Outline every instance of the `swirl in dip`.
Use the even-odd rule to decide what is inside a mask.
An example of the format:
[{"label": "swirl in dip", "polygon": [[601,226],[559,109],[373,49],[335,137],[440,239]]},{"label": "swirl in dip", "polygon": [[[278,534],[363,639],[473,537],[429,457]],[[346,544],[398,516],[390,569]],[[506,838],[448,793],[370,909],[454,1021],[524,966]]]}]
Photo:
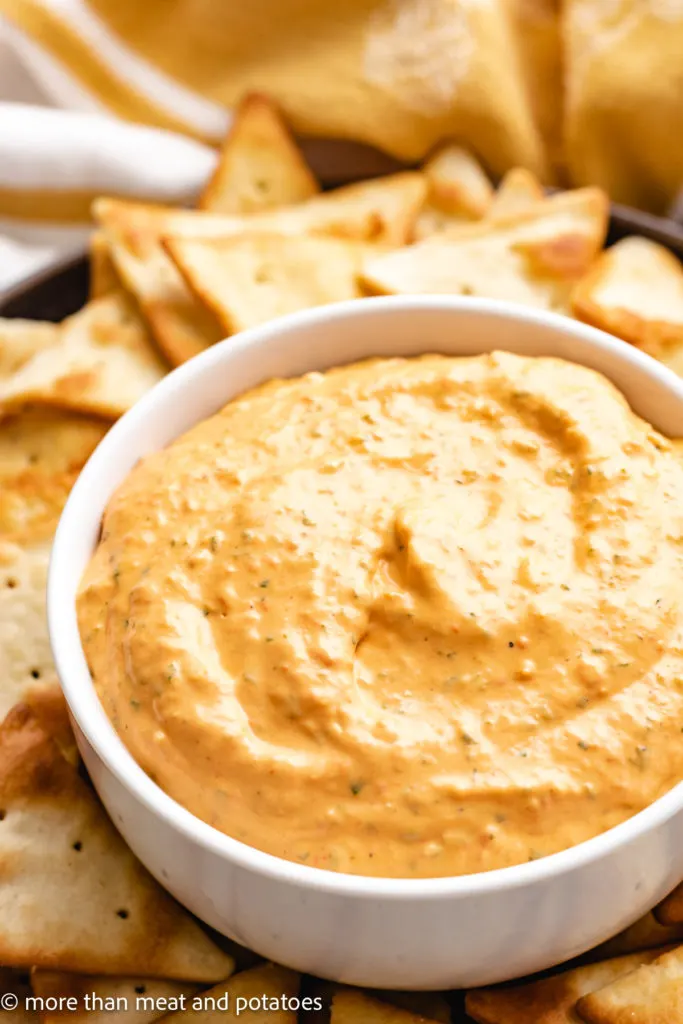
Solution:
[{"label": "swirl in dip", "polygon": [[653,801],[683,777],[683,465],[664,438],[634,415],[612,384],[588,369],[557,360],[496,353],[483,357],[371,361],[258,387],[135,467],[108,505],[101,538],[77,598],[80,630],[91,671],[104,707],[131,753],[164,790],[209,824],[259,849],[297,862],[364,875],[411,877],[453,875],[509,866],[568,847],[612,827]]}]

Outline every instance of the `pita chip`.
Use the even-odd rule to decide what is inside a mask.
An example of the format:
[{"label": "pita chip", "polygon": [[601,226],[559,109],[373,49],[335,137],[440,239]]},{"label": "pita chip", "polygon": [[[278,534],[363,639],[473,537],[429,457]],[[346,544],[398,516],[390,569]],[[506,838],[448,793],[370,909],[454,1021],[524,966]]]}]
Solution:
[{"label": "pita chip", "polygon": [[116,270],[105,234],[101,231],[95,231],[91,236],[89,248],[89,300],[95,300],[121,288],[121,280]]},{"label": "pita chip", "polygon": [[361,296],[356,279],[364,260],[383,249],[377,245],[332,237],[255,233],[217,239],[174,239],[167,242],[168,249],[188,284],[204,303],[211,308],[226,333],[233,334],[290,312]]},{"label": "pita chip", "polygon": [[524,168],[514,168],[506,173],[497,189],[487,212],[487,216],[491,219],[505,218],[527,208],[545,198],[545,193],[542,185],[533,173]]},{"label": "pita chip", "polygon": [[197,991],[197,987],[170,980],[130,977],[90,976],[38,970],[31,974],[31,984],[34,994],[44,1000],[75,1000],[76,1009],[67,1009],[64,1002],[62,1010],[42,1010],[42,1024],[111,1024],[112,1019],[123,1024],[148,1024],[175,1007],[180,996],[190,997]]},{"label": "pita chip", "polygon": [[230,974],[234,963],[214,945],[197,924],[148,874],[120,837],[94,793],[72,765],[66,761],[29,708],[18,704],[0,726],[0,808],[3,812],[0,833],[0,962],[10,966],[33,964],[37,968],[90,974],[137,975],[210,982]]},{"label": "pita chip", "polygon": [[361,282],[369,292],[376,294],[452,294],[491,297],[562,312],[567,312],[572,287],[593,261],[603,244],[607,226],[608,204],[606,196],[598,189],[584,189],[555,196],[506,219],[454,229],[366,263],[361,274]]},{"label": "pita chip", "polygon": [[4,995],[9,993],[17,997],[17,1006],[13,1009],[0,1010],[0,1024],[41,1024],[40,1014],[31,1008],[31,1004],[26,1002],[32,995],[28,971],[15,970],[8,968],[0,968],[0,994]]},{"label": "pita chip", "polygon": [[679,946],[651,962],[643,964],[635,971],[602,986],[579,1000],[577,1007],[580,1018],[590,1024],[675,1024],[683,1019],[683,946]]},{"label": "pita chip", "polygon": [[60,327],[55,323],[20,319],[8,319],[0,318],[0,382],[17,371],[30,359],[42,351],[56,344],[60,335]]},{"label": "pita chip", "polygon": [[168,366],[158,353],[130,302],[122,292],[118,291],[92,302],[64,322],[53,345],[37,352],[0,381],[0,410],[9,411],[28,405],[51,405],[114,419],[121,415],[167,373]]},{"label": "pita chip", "polygon": [[424,165],[424,172],[427,179],[429,200],[435,207],[453,215],[461,215],[476,221],[486,215],[494,194],[494,190],[491,182],[475,156],[469,151],[455,144],[446,144],[438,149]]},{"label": "pita chip", "polygon": [[646,949],[660,947],[678,942],[683,942],[683,923],[676,925],[662,925],[656,918],[653,911],[638,919],[635,923],[591,951],[591,958],[596,960],[613,957]]},{"label": "pita chip", "polygon": [[217,166],[198,203],[199,209],[228,214],[247,214],[266,209],[302,202],[320,191],[318,183],[304,159],[277,107],[268,97],[253,92],[244,98],[235,112],[235,119],[220,153]]},{"label": "pita chip", "polygon": [[643,349],[683,373],[683,267],[677,257],[664,247],[644,238],[630,237],[617,242],[603,253],[589,273],[578,283],[572,298],[573,313],[579,318]]},{"label": "pita chip", "polygon": [[468,1014],[481,1024],[528,1024],[532,1021],[536,1024],[579,1024],[579,1018],[575,1011],[575,1005],[580,998],[636,970],[644,964],[648,964],[658,956],[658,951],[646,951],[614,959],[586,965],[558,973],[534,982],[473,990],[467,993],[465,1006]]},{"label": "pita chip", "polygon": [[[251,1024],[297,1024],[298,1012],[281,1003],[296,999],[299,993],[301,979],[299,974],[275,964],[265,964],[234,975],[227,981],[199,994],[189,1001],[186,1009],[169,1014],[163,1018],[165,1024],[224,1024],[226,1019],[236,1019],[241,1016]],[[253,1006],[248,1005],[250,1000],[254,1001]]]},{"label": "pita chip", "polygon": [[330,1024],[429,1024],[429,1018],[412,1012],[406,1009],[394,1006],[369,996],[357,989],[349,988],[341,988],[334,994],[331,1009]]}]

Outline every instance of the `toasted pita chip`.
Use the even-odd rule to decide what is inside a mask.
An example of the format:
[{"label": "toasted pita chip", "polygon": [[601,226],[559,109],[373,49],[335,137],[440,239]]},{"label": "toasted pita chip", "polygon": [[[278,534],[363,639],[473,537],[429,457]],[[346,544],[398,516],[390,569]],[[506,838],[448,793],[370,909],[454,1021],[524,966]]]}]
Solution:
[{"label": "toasted pita chip", "polygon": [[681,883],[657,906],[654,909],[654,914],[658,922],[663,925],[676,925],[683,924],[683,883]]},{"label": "toasted pita chip", "polygon": [[41,1024],[41,1017],[31,1006],[27,1001],[32,995],[28,972],[14,970],[7,968],[0,968],[0,994],[9,993],[17,997],[17,1007],[13,1009],[0,1010],[0,1024]]},{"label": "toasted pita chip", "polygon": [[60,334],[60,327],[55,323],[18,319],[0,319],[0,383],[13,374],[30,359],[45,349],[51,347],[58,341]]},{"label": "toasted pita chip", "polygon": [[425,164],[424,171],[427,178],[429,191],[429,200],[434,207],[452,215],[459,215],[475,220],[484,216],[487,212],[493,197],[494,191],[492,184],[475,156],[469,151],[454,144],[445,144]]},{"label": "toasted pita chip", "polygon": [[344,988],[337,991],[333,996],[330,1020],[330,1024],[429,1024],[429,1018],[413,1013],[406,1009],[396,1007],[370,997],[356,989]]},{"label": "toasted pita chip", "polygon": [[579,318],[640,347],[666,362],[668,356],[676,356],[683,369],[683,292],[683,268],[679,260],[666,248],[644,238],[631,237],[622,240],[605,251],[590,272],[578,283],[572,298],[573,313]]},{"label": "toasted pita chip", "polygon": [[481,1024],[540,1024],[576,1024],[577,1018],[574,1008],[578,999],[601,988],[649,963],[659,955],[659,951],[647,951],[588,965],[559,973],[535,982],[475,990],[467,993],[465,1006],[468,1014]]},{"label": "toasted pita chip", "polygon": [[258,94],[249,94],[243,99],[235,113],[235,119],[221,151],[216,169],[199,200],[198,208],[214,212],[232,214],[245,214],[304,201],[320,191],[319,185],[303,157],[278,109],[268,97]]},{"label": "toasted pita chip", "polygon": [[416,1015],[444,1024],[450,1024],[451,1016],[451,1008],[446,996],[438,992],[422,992],[375,990],[370,993],[373,997]]},{"label": "toasted pita chip", "polygon": [[382,179],[346,186],[300,204],[243,218],[145,205],[111,199],[98,200],[94,208],[95,215],[105,230],[117,268],[127,288],[135,297],[157,343],[172,365],[178,365],[221,339],[222,331],[211,312],[193,295],[161,244],[161,237],[218,237],[253,231],[328,234],[400,245],[409,239],[426,190],[425,178],[417,172],[405,172]]},{"label": "toasted pita chip", "polygon": [[38,970],[31,974],[31,986],[35,995],[45,1001],[52,1000],[75,1000],[76,1009],[68,1008],[66,1002],[58,1003],[63,1009],[42,1010],[42,1024],[64,1024],[67,1020],[73,1024],[110,1024],[114,1020],[119,1024],[147,1024],[158,1019],[178,1006],[179,997],[189,998],[197,992],[197,987],[185,983],[160,979],[126,977],[90,976]]},{"label": "toasted pita chip", "polygon": [[584,189],[555,196],[507,219],[453,230],[366,263],[361,274],[362,283],[370,292],[378,294],[452,294],[485,296],[563,312],[567,310],[572,287],[593,260],[603,244],[607,226],[608,204],[606,196],[598,189]]},{"label": "toasted pita chip", "polygon": [[16,705],[0,726],[0,806],[3,812],[0,846],[2,881],[0,888],[0,962],[10,966],[31,964],[39,968],[93,974],[140,975],[198,981],[214,981],[231,973],[234,963],[213,944],[186,911],[163,891],[135,858],[106,815],[95,794],[63,757],[27,706]]},{"label": "toasted pita chip", "polygon": [[577,1010],[581,1018],[589,1024],[675,1024],[683,1019],[683,945],[673,950],[610,983],[605,982],[598,991],[593,991],[579,1000]]},{"label": "toasted pita chip", "polygon": [[42,538],[51,536],[70,490],[85,462],[109,427],[104,421],[55,410],[27,409],[17,415],[8,417],[0,423],[0,538],[7,542],[22,543],[36,543]]},{"label": "toasted pita chip", "polygon": [[122,286],[121,280],[116,270],[105,234],[101,231],[97,231],[91,236],[89,248],[89,299],[94,300],[100,298],[114,291],[120,290]]},{"label": "toasted pita chip", "polygon": [[417,218],[413,234],[413,240],[418,241],[451,229],[472,223],[472,219],[464,215],[449,214],[428,202],[423,207]]},{"label": "toasted pita chip", "polygon": [[214,313],[226,332],[231,335],[289,312],[360,296],[356,277],[364,260],[382,248],[372,244],[322,236],[291,236],[279,234],[255,233],[219,239],[173,239],[166,243],[175,263],[194,292]]},{"label": "toasted pita chip", "polygon": [[486,215],[491,219],[505,218],[522,210],[545,198],[543,186],[533,173],[523,168],[515,168],[506,173],[497,189]]},{"label": "toasted pita chip", "polygon": [[[251,1024],[297,1024],[298,1016],[297,1010],[282,1006],[283,998],[287,1003],[298,996],[301,979],[299,974],[274,964],[265,964],[234,975],[230,980],[201,993],[188,1002],[186,1010],[179,1010],[164,1017],[165,1024],[179,1024],[184,1021],[200,1024],[224,1024],[226,1019],[238,1019],[238,1014]],[[249,1008],[249,1000],[254,1000],[253,1007]]]},{"label": "toasted pita chip", "polygon": [[115,292],[90,303],[64,322],[54,344],[38,352],[0,381],[0,412],[12,411],[29,404],[52,405],[115,419],[126,411],[169,370],[154,347],[143,324],[122,292]]},{"label": "toasted pita chip", "polygon": [[659,947],[683,941],[683,923],[678,925],[663,925],[659,923],[651,911],[635,922],[635,923],[591,951],[591,959],[604,959],[642,950]]}]

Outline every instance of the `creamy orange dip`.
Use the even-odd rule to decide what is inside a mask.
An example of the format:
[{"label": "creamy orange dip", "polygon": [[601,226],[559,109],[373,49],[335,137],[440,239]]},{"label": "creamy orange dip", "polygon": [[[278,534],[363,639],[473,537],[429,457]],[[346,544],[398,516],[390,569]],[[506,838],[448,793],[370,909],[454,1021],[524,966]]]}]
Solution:
[{"label": "creamy orange dip", "polygon": [[77,610],[87,658],[103,705],[133,756],[166,791],[205,821],[252,846],[294,861],[364,875],[419,877],[467,873],[520,863],[573,845],[606,830],[653,801],[683,777],[683,467],[667,441],[631,412],[621,395],[600,374],[560,361],[497,353],[486,357],[372,361],[258,387],[136,467],[109,503],[98,548],[82,583]]}]

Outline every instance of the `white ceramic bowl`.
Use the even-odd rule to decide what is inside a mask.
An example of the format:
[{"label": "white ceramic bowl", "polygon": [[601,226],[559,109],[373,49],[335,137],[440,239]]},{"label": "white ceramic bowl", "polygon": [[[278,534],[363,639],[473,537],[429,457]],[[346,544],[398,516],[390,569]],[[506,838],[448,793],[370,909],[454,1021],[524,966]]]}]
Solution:
[{"label": "white ceramic bowl", "polygon": [[683,784],[620,826],[574,848],[531,863],[477,875],[423,880],[379,879],[338,874],[281,860],[219,833],[172,800],[137,766],[108,721],[93,688],[78,634],[74,600],[79,580],[97,541],[102,513],[113,491],[141,456],[160,448],[247,388],[274,376],[290,376],[368,357],[424,353],[477,354],[497,348],[530,355],[554,355],[592,366],[613,380],[640,415],[670,436],[683,436],[683,381],[638,350],[593,329],[558,316],[483,300],[428,297],[361,300],[295,314],[221,343],[171,374],[114,426],[85,467],[68,502],[55,539],[48,586],[49,625],[55,661],[76,726],[80,751],[104,804],[132,849],[160,882],[201,919],[241,943],[285,965],[344,982],[394,988],[447,988],[492,983],[538,970],[576,955],[631,923],[668,892],[683,876]]}]

